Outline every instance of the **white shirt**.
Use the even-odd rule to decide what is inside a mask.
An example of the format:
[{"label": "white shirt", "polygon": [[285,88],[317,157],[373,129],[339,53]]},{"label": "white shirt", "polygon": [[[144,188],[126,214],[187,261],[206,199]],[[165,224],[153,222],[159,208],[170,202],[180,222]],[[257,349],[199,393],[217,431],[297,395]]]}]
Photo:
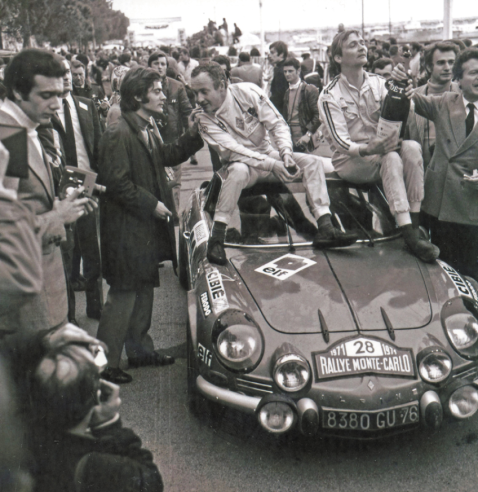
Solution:
[{"label": "white shirt", "polygon": [[[68,102],[71,116],[74,133],[76,152],[77,156],[78,168],[92,172],[83,136],[81,131],[81,127],[76,107],[70,92],[65,100]],[[62,103],[61,107],[58,111],[58,115],[66,132],[64,108]]]},{"label": "white shirt", "polygon": [[[475,107],[474,112],[474,127],[475,127],[478,121],[478,101],[476,101],[473,103]],[[463,96],[463,102],[465,107],[466,115],[467,117],[470,111],[470,108],[467,106],[470,102]]]}]

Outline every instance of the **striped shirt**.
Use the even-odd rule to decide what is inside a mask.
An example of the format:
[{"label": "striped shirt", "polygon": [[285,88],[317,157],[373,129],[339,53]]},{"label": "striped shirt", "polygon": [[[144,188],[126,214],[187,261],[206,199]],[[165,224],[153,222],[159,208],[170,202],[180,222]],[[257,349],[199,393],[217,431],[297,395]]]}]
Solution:
[{"label": "striped shirt", "polygon": [[387,93],[385,86],[385,79],[378,75],[364,72],[364,80],[360,90],[350,84],[344,75],[340,74],[333,79],[320,94],[319,101],[319,107],[320,117],[323,124],[323,132],[333,152],[332,161],[337,160],[343,154],[351,156],[359,156],[359,145],[366,143],[376,136],[381,107]]}]

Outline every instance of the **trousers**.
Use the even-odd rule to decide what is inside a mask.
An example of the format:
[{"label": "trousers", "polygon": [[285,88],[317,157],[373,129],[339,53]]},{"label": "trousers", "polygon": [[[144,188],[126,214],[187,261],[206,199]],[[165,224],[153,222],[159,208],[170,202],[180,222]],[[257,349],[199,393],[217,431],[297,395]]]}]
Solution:
[{"label": "trousers", "polygon": [[363,157],[350,157],[333,162],[336,171],[341,178],[352,183],[361,184],[382,180],[385,195],[389,203],[391,213],[395,215],[406,212],[419,212],[421,203],[424,197],[424,172],[421,145],[414,141],[407,140],[402,142],[400,153],[393,152],[383,155],[375,155]]},{"label": "trousers", "polygon": [[120,290],[110,286],[102,313],[98,329],[97,338],[108,345],[108,366],[114,368],[119,366],[123,345],[125,346],[127,358],[140,358],[154,351],[153,341],[148,333],[151,325],[154,296],[154,285],[146,283],[137,290]]},{"label": "trousers", "polygon": [[[239,162],[228,163],[227,176],[222,186],[216,207],[214,220],[228,224],[240,197],[242,190],[250,187],[259,182],[273,182],[279,180],[271,171],[261,170]],[[302,179],[311,211],[316,219],[325,214],[330,213],[329,206],[330,204],[322,160],[317,156],[293,152],[292,156],[302,174]],[[280,160],[280,154],[271,148],[267,153],[269,157]]]}]

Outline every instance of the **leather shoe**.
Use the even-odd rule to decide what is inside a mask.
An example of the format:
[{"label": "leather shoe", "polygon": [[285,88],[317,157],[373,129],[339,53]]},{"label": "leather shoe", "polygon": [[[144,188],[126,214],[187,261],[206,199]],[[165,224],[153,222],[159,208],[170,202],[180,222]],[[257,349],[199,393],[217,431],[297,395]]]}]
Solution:
[{"label": "leather shoe", "polygon": [[345,233],[340,230],[336,228],[331,224],[327,224],[319,228],[319,229],[313,240],[313,246],[316,248],[320,248],[343,247],[348,246],[356,242],[358,238],[358,234],[350,232]]},{"label": "leather shoe", "polygon": [[128,358],[130,368],[135,368],[147,366],[161,366],[170,365],[174,363],[175,361],[174,357],[166,355],[161,354],[154,350],[152,353],[142,356],[143,357]]},{"label": "leather shoe", "polygon": [[118,368],[106,367],[102,373],[101,378],[116,384],[124,384],[129,383],[133,380],[132,376]]},{"label": "leather shoe", "polygon": [[207,259],[212,263],[220,265],[226,265],[227,261],[227,257],[225,251],[224,246],[221,240],[213,237],[210,237],[208,241],[207,254]]}]

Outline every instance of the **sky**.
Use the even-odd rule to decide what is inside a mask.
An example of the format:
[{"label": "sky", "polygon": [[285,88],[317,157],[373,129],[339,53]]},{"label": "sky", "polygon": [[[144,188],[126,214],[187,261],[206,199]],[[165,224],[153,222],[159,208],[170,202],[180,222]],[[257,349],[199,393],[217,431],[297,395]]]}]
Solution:
[{"label": "sky", "polygon": [[[390,3],[392,22],[416,20],[438,20],[443,18],[443,0],[292,0],[262,0],[263,8],[263,22],[265,31],[288,30],[335,26],[342,22],[345,26],[362,24],[362,1],[364,5],[365,24],[388,25]],[[260,31],[259,0],[113,0],[113,8],[123,11],[130,19],[141,18],[152,19],[166,17],[180,17],[188,35],[201,30],[210,18],[220,24],[225,16],[231,32],[235,21],[243,32],[256,32]],[[453,14],[454,18],[478,16],[478,0],[453,0]]]}]

